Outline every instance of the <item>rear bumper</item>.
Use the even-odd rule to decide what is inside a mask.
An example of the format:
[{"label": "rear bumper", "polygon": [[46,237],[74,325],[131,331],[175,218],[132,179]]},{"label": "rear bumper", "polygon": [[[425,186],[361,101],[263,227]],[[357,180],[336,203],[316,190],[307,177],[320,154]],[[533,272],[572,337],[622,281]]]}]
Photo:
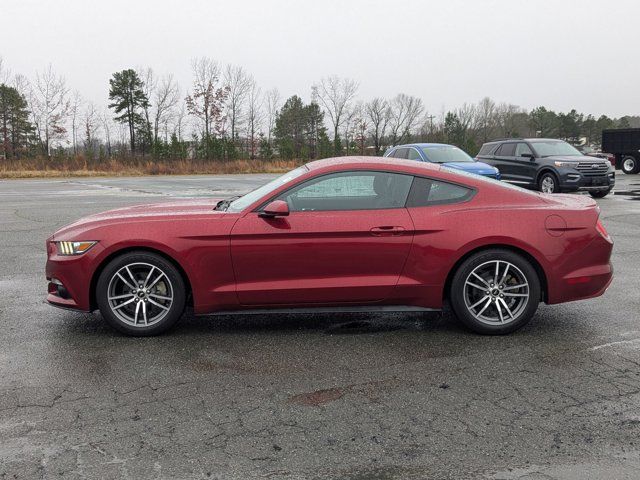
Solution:
[{"label": "rear bumper", "polygon": [[597,297],[603,295],[613,280],[613,267],[610,261],[613,243],[601,237],[589,243],[583,251],[570,256],[565,263],[561,261],[554,277],[555,281],[549,281],[547,303],[554,304]]}]

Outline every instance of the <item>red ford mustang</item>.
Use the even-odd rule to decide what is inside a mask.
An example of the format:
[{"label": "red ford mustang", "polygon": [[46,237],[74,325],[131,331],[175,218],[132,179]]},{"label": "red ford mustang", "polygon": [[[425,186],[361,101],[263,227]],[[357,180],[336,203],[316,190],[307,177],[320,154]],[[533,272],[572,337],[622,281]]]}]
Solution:
[{"label": "red ford mustang", "polygon": [[303,309],[338,310],[440,310],[447,299],[457,317],[476,333],[503,334],[520,328],[531,319],[540,300],[550,304],[600,296],[612,280],[610,258],[613,242],[599,220],[599,209],[592,199],[577,195],[544,195],[432,164],[391,159],[347,157],[313,162],[294,170],[241,197],[218,201],[206,199],[130,207],[90,216],[57,231],[47,242],[48,302],[56,306],[86,311],[100,310],[104,319],[115,328],[130,335],[150,335],[164,332],[178,321],[188,303],[198,315],[223,312]]}]

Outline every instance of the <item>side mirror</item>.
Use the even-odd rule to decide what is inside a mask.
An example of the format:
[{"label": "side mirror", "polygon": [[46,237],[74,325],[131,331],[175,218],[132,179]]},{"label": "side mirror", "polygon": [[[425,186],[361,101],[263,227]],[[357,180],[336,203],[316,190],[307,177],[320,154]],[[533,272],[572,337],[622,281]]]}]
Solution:
[{"label": "side mirror", "polygon": [[522,153],[520,156],[524,158],[528,158],[532,161],[536,160],[535,159],[534,155],[532,153],[524,152],[526,153]]},{"label": "side mirror", "polygon": [[259,214],[260,217],[265,218],[271,218],[287,216],[289,215],[289,208],[287,202],[280,200],[274,200],[265,206],[265,207]]}]

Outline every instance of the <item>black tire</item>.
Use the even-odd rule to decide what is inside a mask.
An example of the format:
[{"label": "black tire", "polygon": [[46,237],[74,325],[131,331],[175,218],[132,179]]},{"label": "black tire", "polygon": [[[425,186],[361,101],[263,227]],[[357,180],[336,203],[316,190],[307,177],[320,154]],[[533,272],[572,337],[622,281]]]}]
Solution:
[{"label": "black tire", "polygon": [[603,198],[608,195],[611,191],[611,188],[606,190],[591,191],[589,192],[592,197],[595,198]]},{"label": "black tire", "polygon": [[[537,186],[539,191],[545,193],[560,193],[560,187],[558,177],[554,173],[550,172],[545,172],[539,177]],[[545,192],[543,188],[546,182],[552,183],[552,191]]]},{"label": "black tire", "polygon": [[[96,285],[96,300],[102,316],[111,327],[125,334],[133,336],[149,336],[161,334],[175,325],[182,315],[186,301],[186,290],[184,281],[180,273],[172,263],[161,256],[153,253],[140,251],[126,253],[112,260],[101,272]],[[131,286],[141,287],[147,272],[151,272],[147,283],[152,287],[141,292],[130,290]],[[157,311],[157,320],[150,322],[147,326],[147,309],[151,312]],[[121,292],[113,291],[114,296],[127,297],[121,300],[108,299],[110,290],[121,287]],[[144,307],[144,320],[139,318],[138,303]],[[126,321],[128,316],[132,316],[135,305],[135,324]],[[150,285],[156,277],[161,277],[154,285]],[[133,285],[132,277],[138,280],[138,285]],[[121,306],[119,302],[124,303],[128,301],[129,305]],[[116,303],[114,310],[112,301]],[[132,274],[126,275],[127,270]],[[121,278],[117,275],[121,271]],[[164,277],[158,273],[164,273]]]},{"label": "black tire", "polygon": [[[526,325],[536,312],[541,296],[540,280],[536,271],[529,261],[520,255],[505,249],[489,249],[474,254],[465,260],[457,269],[452,280],[449,295],[451,306],[457,318],[469,329],[480,334],[498,335],[510,333]],[[488,268],[492,271],[496,262],[505,269],[499,268],[499,277],[511,270],[512,274],[508,274],[504,280],[500,278],[498,284],[488,288],[491,294],[481,291],[477,292],[477,297],[472,300],[468,298],[469,292],[473,293],[476,286],[469,285],[469,278],[473,279],[472,283],[480,283],[471,272],[481,272],[483,268]],[[510,305],[514,310],[513,318],[507,318],[505,322],[500,321],[509,309],[502,306],[511,301],[516,302]],[[481,298],[483,303],[472,312],[467,302],[475,302],[476,298]],[[495,313],[496,321],[492,322],[484,317],[482,307],[486,308],[487,315]],[[514,290],[514,285],[521,284],[521,276],[528,282],[528,287]],[[528,293],[528,297],[523,298],[523,293]],[[496,309],[500,304],[500,315]],[[492,285],[489,280],[485,285]],[[499,292],[494,296],[493,291]],[[511,265],[507,271],[507,264]],[[483,299],[487,299],[486,305]]]},{"label": "black tire", "polygon": [[629,155],[622,156],[622,158],[620,167],[624,174],[637,174],[640,170],[640,163],[639,159],[633,156]]}]

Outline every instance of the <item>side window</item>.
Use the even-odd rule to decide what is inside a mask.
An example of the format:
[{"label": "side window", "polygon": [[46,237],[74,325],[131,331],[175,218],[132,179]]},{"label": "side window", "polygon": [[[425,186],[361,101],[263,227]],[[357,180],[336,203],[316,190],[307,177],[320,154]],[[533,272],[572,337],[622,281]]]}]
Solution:
[{"label": "side window", "polygon": [[307,181],[280,195],[277,199],[287,201],[290,211],[318,211],[361,210],[399,208],[404,207],[411,185],[413,177],[408,175],[383,172],[361,171],[343,172],[321,176]]},{"label": "side window", "polygon": [[495,144],[484,144],[481,148],[478,154],[479,155],[490,155],[495,149]]},{"label": "side window", "polygon": [[396,150],[392,152],[389,156],[395,158],[405,159],[407,158],[408,150],[410,149],[404,148],[397,148]]},{"label": "side window", "polygon": [[421,156],[419,154],[415,148],[409,148],[408,151],[408,157],[406,157],[410,160],[422,160]]},{"label": "side window", "polygon": [[473,189],[446,182],[418,177],[416,177],[412,186],[410,194],[407,203],[407,207],[419,207],[432,205],[449,204],[462,202],[471,198],[474,193]]},{"label": "side window", "polygon": [[515,156],[520,157],[522,157],[524,153],[525,154],[530,154],[534,155],[530,147],[525,143],[518,143],[516,147],[516,151]]},{"label": "side window", "polygon": [[516,144],[514,143],[505,143],[500,146],[500,147],[496,153],[496,156],[508,156],[510,157],[515,156],[515,148]]}]

